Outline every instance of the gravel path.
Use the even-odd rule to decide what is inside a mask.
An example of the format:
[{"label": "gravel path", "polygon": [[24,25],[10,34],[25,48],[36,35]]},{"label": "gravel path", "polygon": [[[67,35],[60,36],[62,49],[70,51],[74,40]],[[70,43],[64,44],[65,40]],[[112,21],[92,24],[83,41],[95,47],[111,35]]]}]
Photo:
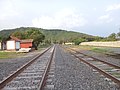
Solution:
[{"label": "gravel path", "polygon": [[55,90],[120,90],[120,88],[112,84],[111,86],[107,81],[106,81],[102,78],[101,77],[99,74],[93,72],[93,68],[92,70],[90,67],[76,59],[67,52],[62,50],[58,48],[56,49],[55,64],[56,62],[55,71]]},{"label": "gravel path", "polygon": [[36,54],[40,53],[41,52],[32,51],[34,52],[31,52],[27,54],[24,56],[16,58],[10,59],[0,59],[0,81],[1,81],[5,78],[16,70],[21,66],[26,63],[33,58]]}]

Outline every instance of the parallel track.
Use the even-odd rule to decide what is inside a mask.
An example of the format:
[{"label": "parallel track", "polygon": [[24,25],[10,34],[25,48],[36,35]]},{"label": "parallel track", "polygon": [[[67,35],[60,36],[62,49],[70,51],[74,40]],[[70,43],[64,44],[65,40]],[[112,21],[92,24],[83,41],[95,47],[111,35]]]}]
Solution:
[{"label": "parallel track", "polygon": [[64,48],[66,49],[73,55],[81,61],[85,63],[94,69],[96,69],[93,71],[98,72],[105,76],[104,79],[106,77],[110,79],[106,79],[111,83],[113,83],[114,82],[118,84],[119,86],[120,84],[120,67],[112,64],[99,59],[95,58],[91,56],[86,55],[80,52],[70,48]]},{"label": "parallel track", "polygon": [[[55,69],[54,65],[55,67],[53,59],[55,49],[54,49],[49,61],[48,62],[45,69],[42,79],[39,85],[38,90],[45,90],[43,89],[49,88],[50,90],[54,89],[54,85],[53,84],[48,86],[47,88],[47,85],[47,80],[49,76],[49,73],[51,69],[53,70],[52,73],[53,77],[54,75],[54,67]],[[51,68],[51,66],[52,66],[52,67]],[[45,88],[45,86],[46,86],[46,87]],[[51,86],[52,86],[52,87],[51,88]]]},{"label": "parallel track", "polygon": [[[45,84],[45,78],[48,72],[53,58],[54,52],[55,47],[50,48],[52,47],[49,48],[47,49],[42,53],[33,58],[33,59],[26,64],[24,65],[12,74],[9,76],[4,80],[0,83],[0,90],[2,89],[5,90],[19,90],[23,89],[28,90],[26,89],[37,90],[43,90],[40,88],[43,88]],[[25,82],[29,82],[28,84]]]}]

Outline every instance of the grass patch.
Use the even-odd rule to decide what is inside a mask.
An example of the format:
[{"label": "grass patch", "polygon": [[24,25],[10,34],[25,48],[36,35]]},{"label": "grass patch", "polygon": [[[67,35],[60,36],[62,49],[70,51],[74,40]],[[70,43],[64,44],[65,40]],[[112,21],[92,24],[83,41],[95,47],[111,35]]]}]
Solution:
[{"label": "grass patch", "polygon": [[75,48],[81,50],[87,50],[95,52],[100,53],[111,55],[113,52],[108,49],[110,48],[102,47],[91,46],[87,46],[75,45],[70,45],[69,47]]},{"label": "grass patch", "polygon": [[110,71],[110,73],[113,68],[107,68],[103,70],[108,71]]},{"label": "grass patch", "polygon": [[109,48],[101,47],[94,47],[90,49],[92,50],[90,51],[92,51],[105,54],[108,55],[113,55],[113,52],[108,49]]},{"label": "grass patch", "polygon": [[[6,59],[15,58],[23,56],[24,56],[28,53],[16,52],[12,52],[0,51],[0,59]],[[50,46],[51,45],[41,45],[38,47],[38,51],[40,51]]]},{"label": "grass patch", "polygon": [[93,48],[90,50],[97,52],[103,53],[107,53],[108,51],[108,50],[101,48]]},{"label": "grass patch", "polygon": [[74,48],[82,50],[91,50],[92,46],[87,46],[75,45],[66,45],[72,48]]},{"label": "grass patch", "polygon": [[45,44],[43,45],[39,45],[38,50],[39,51],[43,50],[44,49],[49,47],[50,46],[52,45],[48,44],[47,45]]},{"label": "grass patch", "polygon": [[25,53],[15,52],[6,52],[2,51],[1,53],[0,51],[0,59],[15,58],[16,58],[16,57],[25,55]]},{"label": "grass patch", "polygon": [[118,72],[114,73],[111,73],[111,75],[118,76],[120,77],[120,73],[116,73]]}]

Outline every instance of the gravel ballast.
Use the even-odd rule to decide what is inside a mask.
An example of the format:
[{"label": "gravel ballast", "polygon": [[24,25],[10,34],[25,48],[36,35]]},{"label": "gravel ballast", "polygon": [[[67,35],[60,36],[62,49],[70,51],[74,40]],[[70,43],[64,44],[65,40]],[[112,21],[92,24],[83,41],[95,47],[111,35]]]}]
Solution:
[{"label": "gravel ballast", "polygon": [[[87,65],[83,63],[77,59],[67,51],[58,46],[56,46],[55,54],[54,58],[55,64],[54,81],[53,79],[54,86],[54,90],[120,90],[120,87],[115,84],[111,84],[104,78],[98,73],[95,73],[93,69]],[[27,62],[33,58],[33,56],[37,54],[37,53],[32,52],[34,53],[29,53],[27,56],[23,57],[21,57],[13,59],[0,60],[0,81],[2,80],[11,73],[18,69],[19,67]]]},{"label": "gravel ballast", "polygon": [[113,84],[110,84],[99,75],[99,73],[94,73],[93,69],[88,66],[85,64],[74,58],[74,56],[70,55],[68,52],[64,51],[60,48],[61,49],[57,48],[56,51],[55,61],[56,65],[55,72],[55,90],[120,90],[120,89],[117,85]]},{"label": "gravel ballast", "polygon": [[41,52],[37,52],[33,51],[34,52],[31,52],[27,54],[24,56],[19,57],[11,59],[0,59],[0,82],[4,79],[15,71],[23,65],[29,61],[36,55]]},{"label": "gravel ballast", "polygon": [[107,55],[100,53],[95,52],[86,50],[77,50],[79,51],[90,56],[97,58],[104,61],[108,62],[117,66],[120,66],[120,59],[118,57],[118,59],[109,55]]},{"label": "gravel ballast", "polygon": [[1,90],[38,90],[38,85],[40,85],[40,81],[42,80],[42,77],[44,73],[44,71],[46,68],[46,66],[48,62],[50,59],[52,52],[53,49],[52,48],[50,49],[42,55],[35,60],[35,62],[34,62],[22,72],[10,82]]}]

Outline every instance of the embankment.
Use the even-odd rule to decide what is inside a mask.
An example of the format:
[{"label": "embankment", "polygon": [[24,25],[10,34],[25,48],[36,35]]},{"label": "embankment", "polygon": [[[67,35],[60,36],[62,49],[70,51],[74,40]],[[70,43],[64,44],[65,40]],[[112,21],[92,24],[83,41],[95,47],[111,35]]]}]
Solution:
[{"label": "embankment", "polygon": [[120,41],[113,41],[111,42],[83,42],[79,45],[85,45],[96,46],[100,46],[113,47],[120,47]]}]

